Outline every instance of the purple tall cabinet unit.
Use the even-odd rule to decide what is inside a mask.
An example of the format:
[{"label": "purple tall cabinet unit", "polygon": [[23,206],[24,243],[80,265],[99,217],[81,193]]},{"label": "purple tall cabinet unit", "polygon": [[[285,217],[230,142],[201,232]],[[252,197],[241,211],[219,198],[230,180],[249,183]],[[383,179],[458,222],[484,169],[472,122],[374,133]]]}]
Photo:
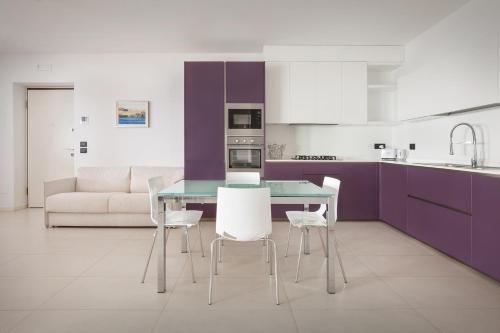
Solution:
[{"label": "purple tall cabinet unit", "polygon": [[[224,152],[224,62],[185,62],[184,67],[184,143],[185,179],[193,180],[216,179],[225,179]],[[189,205],[189,209],[199,209],[204,211],[204,217],[215,217],[215,205]]]},{"label": "purple tall cabinet unit", "polygon": [[226,101],[229,103],[265,103],[265,62],[226,62]]}]

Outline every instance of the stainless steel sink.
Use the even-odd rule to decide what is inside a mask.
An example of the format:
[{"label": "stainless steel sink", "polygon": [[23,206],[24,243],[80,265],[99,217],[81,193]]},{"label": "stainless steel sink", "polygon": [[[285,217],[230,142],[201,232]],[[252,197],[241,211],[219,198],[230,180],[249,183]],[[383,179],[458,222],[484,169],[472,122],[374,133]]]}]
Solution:
[{"label": "stainless steel sink", "polygon": [[468,164],[464,164],[446,163],[412,163],[416,165],[431,166],[441,167],[456,168],[466,169],[477,170],[500,170],[500,167],[484,166],[479,166],[475,168]]}]

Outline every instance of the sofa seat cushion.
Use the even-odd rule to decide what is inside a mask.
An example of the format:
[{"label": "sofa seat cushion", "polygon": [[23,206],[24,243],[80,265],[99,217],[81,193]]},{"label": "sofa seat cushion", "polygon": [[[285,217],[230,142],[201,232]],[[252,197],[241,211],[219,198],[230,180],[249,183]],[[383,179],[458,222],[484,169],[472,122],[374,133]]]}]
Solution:
[{"label": "sofa seat cushion", "polygon": [[130,192],[130,167],[82,167],[78,169],[77,175],[76,190],[78,192],[100,192],[104,193],[117,192]]},{"label": "sofa seat cushion", "polygon": [[180,167],[141,167],[135,166],[131,168],[131,173],[130,192],[135,193],[148,193],[148,179],[155,177],[162,176],[164,182],[164,186],[168,186],[177,182],[178,181],[183,179],[184,175],[184,169]]},{"label": "sofa seat cushion", "polygon": [[109,213],[150,213],[150,206],[149,197],[148,193],[113,193],[109,200]]},{"label": "sofa seat cushion", "polygon": [[108,201],[112,194],[113,193],[103,193],[81,192],[71,192],[67,193],[61,193],[49,196],[46,200],[46,212],[79,213],[108,213]]}]

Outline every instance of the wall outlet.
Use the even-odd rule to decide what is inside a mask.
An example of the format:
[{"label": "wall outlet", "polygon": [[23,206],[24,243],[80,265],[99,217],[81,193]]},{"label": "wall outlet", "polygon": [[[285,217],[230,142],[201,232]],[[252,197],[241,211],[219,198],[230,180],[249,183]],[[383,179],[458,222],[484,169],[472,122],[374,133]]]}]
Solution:
[{"label": "wall outlet", "polygon": [[81,141],[80,143],[80,147],[85,148],[87,147],[87,141]]},{"label": "wall outlet", "polygon": [[384,143],[375,143],[374,145],[374,149],[384,149],[386,148],[386,144]]},{"label": "wall outlet", "polygon": [[86,154],[87,152],[87,148],[80,148],[80,153],[82,154]]},{"label": "wall outlet", "polygon": [[414,143],[410,143],[409,145],[409,149],[412,150],[416,150],[416,144]]}]

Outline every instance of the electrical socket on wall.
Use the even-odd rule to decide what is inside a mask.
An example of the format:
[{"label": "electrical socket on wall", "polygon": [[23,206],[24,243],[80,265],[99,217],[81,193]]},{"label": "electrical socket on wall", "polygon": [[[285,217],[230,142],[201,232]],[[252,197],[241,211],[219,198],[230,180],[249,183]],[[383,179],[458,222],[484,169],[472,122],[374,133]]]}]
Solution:
[{"label": "electrical socket on wall", "polygon": [[386,148],[386,144],[384,143],[375,143],[374,145],[374,149],[384,149]]},{"label": "electrical socket on wall", "polygon": [[416,144],[414,143],[410,143],[409,145],[409,149],[412,150],[416,150]]}]

